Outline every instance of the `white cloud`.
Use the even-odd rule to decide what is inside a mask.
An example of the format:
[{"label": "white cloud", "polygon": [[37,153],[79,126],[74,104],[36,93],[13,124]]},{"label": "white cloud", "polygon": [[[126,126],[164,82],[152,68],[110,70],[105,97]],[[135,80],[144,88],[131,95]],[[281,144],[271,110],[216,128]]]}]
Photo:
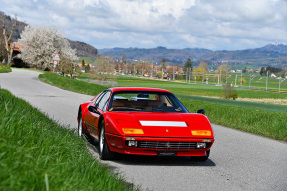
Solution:
[{"label": "white cloud", "polygon": [[32,25],[51,25],[60,28],[70,39],[82,41],[89,43],[98,48],[111,47],[141,47],[146,48],[150,47],[163,46],[171,48],[200,47],[214,49],[238,49],[262,46],[268,43],[276,41],[287,44],[287,0],[239,0],[235,1],[225,0],[139,0],[67,0],[28,0],[24,3],[20,0],[0,0],[1,7],[1,11],[11,15],[17,14],[19,19],[24,21]]}]

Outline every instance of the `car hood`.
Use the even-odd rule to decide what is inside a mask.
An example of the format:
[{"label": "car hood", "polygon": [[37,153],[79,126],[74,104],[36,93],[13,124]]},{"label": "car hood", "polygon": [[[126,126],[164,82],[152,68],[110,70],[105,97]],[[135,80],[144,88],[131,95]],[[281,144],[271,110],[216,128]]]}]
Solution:
[{"label": "car hood", "polygon": [[113,132],[113,133],[125,135],[122,129],[124,128],[128,128],[143,129],[143,135],[135,135],[131,134],[131,136],[137,136],[160,137],[194,137],[190,131],[197,130],[211,130],[211,136],[206,136],[203,138],[213,138],[212,128],[209,121],[207,117],[201,114],[189,113],[169,113],[147,112],[108,112],[105,118],[111,122],[117,132]]}]

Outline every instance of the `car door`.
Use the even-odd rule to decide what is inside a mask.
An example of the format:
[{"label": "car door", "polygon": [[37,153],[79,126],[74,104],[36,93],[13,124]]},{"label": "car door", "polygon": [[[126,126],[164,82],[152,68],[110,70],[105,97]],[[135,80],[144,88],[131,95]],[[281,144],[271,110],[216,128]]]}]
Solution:
[{"label": "car door", "polygon": [[111,91],[104,91],[100,97],[99,95],[99,97],[92,106],[93,106],[97,109],[93,110],[89,110],[87,113],[86,118],[86,122],[88,131],[94,138],[98,139],[98,126],[99,118],[102,113],[106,111],[107,105],[108,102],[111,94]]}]

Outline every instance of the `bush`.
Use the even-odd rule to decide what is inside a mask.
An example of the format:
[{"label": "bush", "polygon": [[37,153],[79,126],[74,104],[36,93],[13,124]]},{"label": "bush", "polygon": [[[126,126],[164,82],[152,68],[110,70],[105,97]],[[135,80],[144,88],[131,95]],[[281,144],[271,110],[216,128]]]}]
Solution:
[{"label": "bush", "polygon": [[234,100],[238,98],[238,94],[236,90],[237,89],[234,89],[231,85],[229,81],[226,85],[225,87],[224,85],[223,94],[223,98],[226,99],[232,99]]}]

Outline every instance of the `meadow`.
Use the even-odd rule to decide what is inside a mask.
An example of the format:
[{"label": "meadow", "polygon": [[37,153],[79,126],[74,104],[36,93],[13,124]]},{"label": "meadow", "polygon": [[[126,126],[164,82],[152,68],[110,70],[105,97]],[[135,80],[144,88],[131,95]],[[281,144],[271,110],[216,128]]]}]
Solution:
[{"label": "meadow", "polygon": [[83,138],[79,138],[76,133],[59,125],[21,99],[15,97],[8,91],[0,89],[0,170],[0,186],[1,190],[17,190],[21,191],[26,190],[69,190],[98,190],[109,191],[132,190],[138,190],[131,185],[125,182],[123,178],[116,174],[110,173],[110,169],[104,166],[94,159],[87,149],[86,142]]},{"label": "meadow", "polygon": [[[134,86],[139,87],[147,87],[162,88],[167,89],[171,91],[175,94],[187,95],[202,96],[217,97],[221,97],[222,95],[222,91],[223,87],[221,86],[217,86],[213,85],[185,83],[175,82],[164,80],[158,80],[135,77],[131,77],[119,76],[117,78],[118,86],[125,86],[130,87]],[[238,97],[243,98],[264,98],[281,99],[285,99],[287,98],[287,94],[283,93],[264,91],[251,90],[247,89],[235,88],[238,93]]]}]

